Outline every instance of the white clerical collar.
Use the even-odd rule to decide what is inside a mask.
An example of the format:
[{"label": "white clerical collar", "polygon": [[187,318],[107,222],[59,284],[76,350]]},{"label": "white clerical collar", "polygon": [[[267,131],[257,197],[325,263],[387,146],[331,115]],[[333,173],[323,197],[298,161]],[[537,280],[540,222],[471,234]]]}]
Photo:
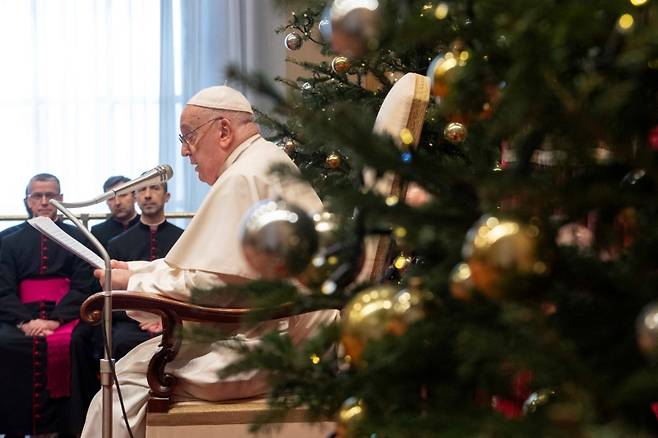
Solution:
[{"label": "white clerical collar", "polygon": [[221,169],[220,176],[228,167],[234,163],[245,150],[261,137],[261,134],[256,134],[250,137],[238,146],[230,153]]}]

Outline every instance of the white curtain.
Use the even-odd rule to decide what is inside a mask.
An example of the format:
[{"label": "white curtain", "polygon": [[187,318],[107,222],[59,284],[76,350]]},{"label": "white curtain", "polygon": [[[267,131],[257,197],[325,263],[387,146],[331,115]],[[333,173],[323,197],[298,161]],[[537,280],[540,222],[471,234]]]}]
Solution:
[{"label": "white curtain", "polygon": [[[198,182],[194,170],[179,156],[178,118],[184,102],[201,88],[225,82],[225,69],[231,63],[249,71],[264,71],[271,77],[283,74],[285,53],[281,36],[273,32],[284,20],[269,0],[0,0],[0,54],[3,60],[0,72],[0,130],[4,144],[0,161],[0,183],[3,187],[0,198],[0,214],[21,214],[26,181],[35,173],[48,172],[60,177],[66,201],[83,200],[98,195],[107,176],[118,174],[134,177],[160,163],[167,163],[174,167],[175,175],[169,186],[173,196],[167,210],[195,211],[209,188]],[[106,206],[100,205],[83,211],[106,212]],[[0,222],[0,230],[10,224]]]},{"label": "white curtain", "polygon": [[[47,172],[60,176],[63,192],[67,200],[82,200],[100,194],[104,180],[112,174],[123,174],[132,177],[157,164],[158,156],[159,91],[158,86],[160,25],[159,0],[0,0],[0,51],[3,61],[0,71],[0,130],[3,134],[3,148],[0,163],[0,176],[3,188],[0,200],[0,212],[4,214],[18,214],[23,212],[22,200],[27,181],[34,173]],[[106,211],[104,205],[86,211]]]},{"label": "white curtain", "polygon": [[[285,73],[285,50],[282,36],[275,33],[275,29],[283,23],[285,18],[274,6],[272,1],[256,0],[161,0],[162,22],[162,51],[160,126],[161,144],[160,155],[161,161],[173,165],[175,176],[171,183],[176,188],[169,207],[181,211],[195,211],[210,187],[199,182],[193,168],[180,157],[180,145],[177,139],[178,129],[178,118],[185,102],[198,91],[204,87],[226,83],[225,69],[232,64],[248,72],[263,72],[272,79]],[[247,93],[252,103],[260,107],[266,107],[267,103],[252,95],[238,83],[228,83]],[[163,61],[170,58],[174,66]]]}]

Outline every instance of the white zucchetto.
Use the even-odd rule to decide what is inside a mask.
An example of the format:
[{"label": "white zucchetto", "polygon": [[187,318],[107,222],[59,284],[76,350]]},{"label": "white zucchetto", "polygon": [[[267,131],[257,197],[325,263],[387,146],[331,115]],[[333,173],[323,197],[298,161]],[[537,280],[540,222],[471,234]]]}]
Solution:
[{"label": "white zucchetto", "polygon": [[225,86],[214,86],[206,88],[200,91],[189,100],[186,104],[208,108],[223,110],[247,112],[253,114],[252,108],[249,102],[243,94],[233,88]]}]

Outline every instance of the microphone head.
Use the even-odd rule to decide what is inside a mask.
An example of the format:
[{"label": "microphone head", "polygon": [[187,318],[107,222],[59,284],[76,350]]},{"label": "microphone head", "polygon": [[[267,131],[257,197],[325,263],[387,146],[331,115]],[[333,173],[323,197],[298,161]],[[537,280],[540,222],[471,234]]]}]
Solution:
[{"label": "microphone head", "polygon": [[158,166],[157,165],[158,172],[161,178],[162,183],[167,181],[173,177],[173,170],[171,166],[167,164],[163,164]]}]

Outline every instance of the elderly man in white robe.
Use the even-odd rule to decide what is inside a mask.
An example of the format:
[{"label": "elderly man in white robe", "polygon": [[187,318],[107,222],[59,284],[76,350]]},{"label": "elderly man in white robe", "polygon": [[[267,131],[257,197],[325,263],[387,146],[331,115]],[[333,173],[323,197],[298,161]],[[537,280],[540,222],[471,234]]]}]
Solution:
[{"label": "elderly man in white robe", "polygon": [[[273,164],[284,164],[297,171],[291,159],[274,144],[262,138],[250,104],[242,94],[228,86],[214,86],[201,91],[189,100],[181,115],[180,124],[181,154],[195,166],[199,179],[213,187],[187,228],[165,258],[147,262],[113,262],[112,288],[154,293],[185,301],[189,300],[191,290],[245,282],[259,277],[243,257],[239,240],[241,218],[246,210],[259,200],[280,197],[312,213],[321,209],[322,205],[316,193],[306,184],[285,184],[269,172]],[[226,347],[226,341],[220,341],[209,344],[197,344],[184,342],[176,359],[166,369],[178,378],[174,398],[181,400],[197,399],[213,401],[237,399],[262,395],[267,391],[265,372],[255,371],[220,380],[217,372],[236,359],[236,352]],[[135,437],[143,437],[145,433],[146,404],[148,399],[147,366],[160,341],[160,336],[139,345],[115,365],[129,421]],[[278,322],[280,330],[286,331],[296,343],[314,333],[322,325],[335,321],[340,313],[335,310],[324,310],[298,315]],[[82,438],[97,437],[101,435],[101,394],[97,393],[90,407],[82,434]],[[115,391],[113,407],[113,437],[128,437]],[[240,339],[255,346],[259,341],[258,330],[241,334]],[[147,316],[132,314],[134,318],[144,322]],[[95,273],[102,283],[102,270]]]}]

